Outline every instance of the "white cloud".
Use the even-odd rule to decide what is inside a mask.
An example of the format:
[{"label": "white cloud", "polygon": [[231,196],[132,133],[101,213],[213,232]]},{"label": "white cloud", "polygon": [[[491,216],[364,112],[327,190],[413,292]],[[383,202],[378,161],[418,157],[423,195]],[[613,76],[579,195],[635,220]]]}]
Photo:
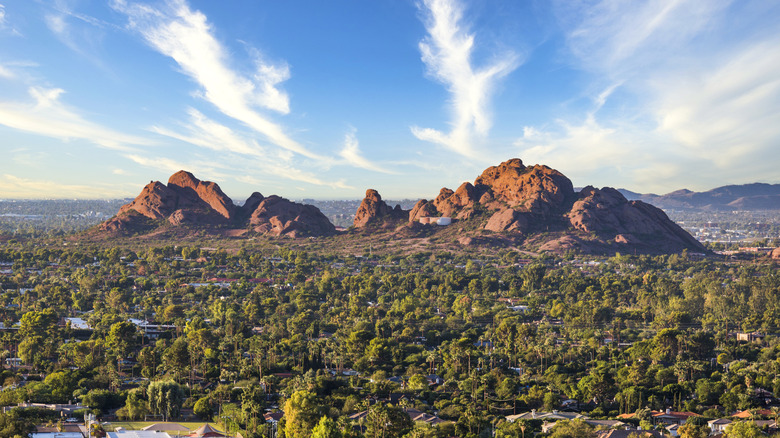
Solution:
[{"label": "white cloud", "polygon": [[759,156],[763,160],[771,159],[776,163],[780,161],[777,145],[780,140],[780,78],[777,74],[780,69],[780,40],[757,43],[732,53],[727,60],[712,70],[702,70],[683,75],[659,77],[654,88],[657,96],[653,103],[653,110],[658,120],[658,131],[669,135],[686,148],[688,153],[705,156],[720,168],[725,168],[736,164],[745,165]]},{"label": "white cloud", "polygon": [[344,146],[339,154],[345,161],[347,163],[355,167],[382,173],[393,173],[364,158],[360,151],[359,142],[356,135],[356,130],[352,129],[345,135]]},{"label": "white cloud", "polygon": [[[592,74],[587,90],[604,90],[591,96],[592,106],[580,114],[571,114],[553,126],[530,127],[517,143],[523,150],[522,157],[542,160],[574,176],[581,174],[606,184],[605,178],[643,190],[670,190],[685,187],[705,189],[724,184],[776,179],[776,172],[769,163],[780,162],[780,84],[776,73],[780,67],[780,41],[774,32],[765,32],[763,23],[771,15],[760,2],[750,4],[721,1],[624,2],[605,0],[594,2],[559,2],[558,14],[575,67]],[[755,169],[754,173],[744,173],[745,168]]]},{"label": "white cloud", "polygon": [[[104,29],[112,26],[94,17],[72,11],[67,1],[58,0],[53,3],[50,11],[44,15],[44,22],[48,28],[61,43],[103,70],[110,71],[98,54],[101,52],[100,47],[104,34]],[[71,18],[79,21],[76,26],[72,25]]]},{"label": "white cloud", "polygon": [[15,77],[14,76],[13,72],[4,66],[0,64],[0,77],[3,78],[8,79],[12,79]]},{"label": "white cloud", "polygon": [[162,157],[143,156],[135,154],[125,154],[125,157],[140,165],[158,170],[164,173],[174,173],[180,170],[192,170],[193,167],[192,163],[186,163]]},{"label": "white cloud", "polygon": [[451,131],[446,133],[430,128],[411,127],[413,134],[420,139],[446,146],[465,156],[474,156],[475,152],[473,146],[475,136],[484,137],[491,127],[492,122],[489,110],[490,99],[498,80],[514,70],[519,64],[518,56],[513,53],[502,54],[489,64],[480,68],[472,65],[472,58],[475,37],[462,22],[463,9],[457,0],[425,0],[423,5],[427,8],[426,27],[428,34],[419,45],[420,50],[429,75],[446,86],[451,96]]},{"label": "white cloud", "polygon": [[251,128],[267,137],[273,144],[310,158],[321,158],[288,136],[280,125],[270,120],[258,111],[258,106],[285,114],[289,113],[289,99],[286,93],[279,89],[278,85],[289,77],[289,68],[284,64],[275,65],[267,62],[255,54],[255,71],[250,78],[230,67],[227,52],[215,36],[214,32],[205,15],[198,11],[193,11],[184,0],[170,0],[161,9],[139,4],[130,5],[123,0],[115,0],[113,8],[127,14],[130,20],[130,27],[138,31],[155,50],[174,59],[184,72],[201,86],[202,97],[228,116],[242,122]]},{"label": "white cloud", "polygon": [[642,73],[643,68],[657,68],[661,65],[673,64],[683,61],[675,55],[689,46],[701,32],[711,29],[714,22],[728,5],[731,0],[715,0],[704,2],[689,0],[626,2],[610,0],[593,1],[557,1],[558,14],[566,32],[568,46],[583,67],[602,73],[609,72],[612,79]]},{"label": "white cloud", "polygon": [[99,184],[81,185],[65,184],[47,180],[36,180],[18,177],[10,174],[3,174],[0,178],[0,192],[18,199],[65,198],[95,199],[100,198],[108,199],[126,197],[129,191],[124,188],[120,188],[116,185]]},{"label": "white cloud", "polygon": [[152,128],[154,132],[198,146],[218,151],[223,151],[256,156],[266,156],[267,152],[253,140],[242,138],[231,129],[208,118],[197,110],[191,108],[187,111],[190,117],[189,122],[184,125],[188,132],[181,133],[162,127],[156,126]]},{"label": "white cloud", "polygon": [[32,98],[32,102],[0,102],[0,124],[23,131],[67,141],[77,139],[83,139],[106,148],[120,150],[128,150],[132,149],[131,145],[150,145],[149,140],[142,138],[121,133],[84,119],[81,115],[61,102],[59,98],[65,91],[57,88],[30,87],[28,91]]}]

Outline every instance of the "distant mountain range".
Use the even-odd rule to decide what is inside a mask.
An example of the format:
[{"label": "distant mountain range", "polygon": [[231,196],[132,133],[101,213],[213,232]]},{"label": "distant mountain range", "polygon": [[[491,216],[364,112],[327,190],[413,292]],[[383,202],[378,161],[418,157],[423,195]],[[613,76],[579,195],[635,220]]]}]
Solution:
[{"label": "distant mountain range", "polygon": [[780,184],[751,183],[751,184],[722,186],[705,192],[696,192],[685,189],[675,191],[664,195],[648,194],[643,194],[623,189],[618,189],[628,200],[641,200],[663,209],[682,210],[780,210]]}]

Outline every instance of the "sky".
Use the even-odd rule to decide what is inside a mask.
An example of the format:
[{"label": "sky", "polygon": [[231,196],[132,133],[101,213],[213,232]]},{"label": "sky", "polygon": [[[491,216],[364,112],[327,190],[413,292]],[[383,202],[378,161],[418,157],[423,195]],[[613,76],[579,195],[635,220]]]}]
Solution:
[{"label": "sky", "polygon": [[434,198],[440,189],[473,180],[486,168],[517,157],[527,165],[545,164],[566,174],[576,186],[617,187],[644,193],[665,193],[679,189],[706,190],[723,185],[780,180],[780,2],[761,0],[576,1],[415,0],[178,0],[156,1],[110,0],[0,0],[0,198],[134,198],[150,180],[164,181],[181,168],[217,184],[238,202],[256,191],[296,199],[359,199],[372,187],[387,199]]}]

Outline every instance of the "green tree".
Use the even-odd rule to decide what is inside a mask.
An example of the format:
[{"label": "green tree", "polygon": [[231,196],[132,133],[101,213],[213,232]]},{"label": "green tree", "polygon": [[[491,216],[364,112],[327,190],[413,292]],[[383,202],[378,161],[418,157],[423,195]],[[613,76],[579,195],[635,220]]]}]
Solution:
[{"label": "green tree", "polygon": [[725,436],[727,438],[759,438],[764,436],[760,428],[752,421],[738,421],[730,424],[726,427]]},{"label": "green tree", "polygon": [[687,422],[678,429],[679,436],[682,438],[707,438],[710,434],[710,428],[706,424],[702,425],[694,424],[694,422]]},{"label": "green tree", "polygon": [[144,418],[149,412],[147,400],[145,399],[143,389],[141,388],[134,388],[128,392],[125,404],[125,409],[127,417],[132,420],[138,420]]},{"label": "green tree", "polygon": [[409,416],[400,408],[387,405],[383,403],[370,406],[366,420],[366,429],[365,436],[369,438],[388,438],[401,437],[411,430],[414,425]]},{"label": "green tree", "polygon": [[150,383],[147,389],[147,397],[150,410],[152,414],[162,416],[164,422],[169,419],[178,417],[185,397],[184,391],[179,384],[171,380],[167,381],[157,381]]},{"label": "green tree", "polygon": [[187,341],[185,337],[180,337],[164,352],[162,357],[163,363],[168,370],[172,371],[177,380],[180,380],[183,375],[190,369],[190,355]]},{"label": "green tree", "polygon": [[343,434],[342,434],[338,425],[335,421],[326,416],[322,416],[319,422],[312,431],[311,438],[342,438]]},{"label": "green tree", "polygon": [[206,396],[201,398],[197,400],[193,407],[193,412],[201,419],[205,421],[210,421],[212,417],[214,410],[212,402],[210,397]]},{"label": "green tree", "polygon": [[305,390],[301,390],[293,393],[284,405],[284,433],[286,438],[307,438],[311,436],[312,431],[321,415],[321,406],[318,404],[316,394]]},{"label": "green tree", "polygon": [[597,437],[592,427],[580,420],[559,420],[552,429],[551,438],[590,438]]},{"label": "green tree", "polygon": [[126,357],[129,352],[134,348],[137,343],[137,332],[135,324],[127,321],[122,321],[113,324],[109,330],[109,333],[106,339],[108,346],[120,357]]}]

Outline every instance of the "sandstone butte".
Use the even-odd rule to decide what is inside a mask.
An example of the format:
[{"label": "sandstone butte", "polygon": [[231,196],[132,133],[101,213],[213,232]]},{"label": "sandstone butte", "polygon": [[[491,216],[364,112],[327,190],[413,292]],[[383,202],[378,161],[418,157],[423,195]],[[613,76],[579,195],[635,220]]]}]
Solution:
[{"label": "sandstone butte", "polygon": [[199,180],[190,173],[182,170],[169,177],[167,185],[156,181],[150,182],[132,202],[121,207],[118,215],[100,225],[100,231],[112,234],[127,234],[148,232],[167,224],[176,227],[182,226],[195,227],[203,226],[233,228],[248,228],[258,233],[276,236],[301,237],[306,236],[320,236],[334,234],[336,229],[325,216],[314,206],[295,203],[281,197],[273,195],[266,198],[258,192],[253,193],[242,206],[236,206],[229,197],[225,195],[216,183]]},{"label": "sandstone butte", "polygon": [[[662,210],[641,201],[628,201],[620,192],[608,187],[600,189],[589,186],[577,192],[568,178],[557,170],[543,165],[525,166],[520,159],[515,158],[484,170],[473,182],[464,182],[455,191],[443,187],[432,200],[420,199],[410,211],[388,206],[376,190],[369,189],[356,212],[352,229],[345,232],[361,236],[365,230],[384,239],[416,238],[435,233],[457,245],[509,245],[553,252],[577,251],[601,253],[632,251],[647,253],[678,252],[684,250],[706,252],[701,244],[667,217]],[[235,229],[273,236],[298,237],[336,235],[336,229],[316,207],[292,202],[276,195],[266,197],[258,192],[253,193],[242,206],[237,206],[224,194],[216,183],[199,180],[189,172],[179,171],[170,177],[167,184],[151,181],[133,201],[121,208],[118,215],[100,225],[100,232],[108,234],[144,234],[167,227]],[[448,226],[421,225],[421,218],[451,217],[452,224]]]},{"label": "sandstone butte", "polygon": [[[618,250],[632,250],[644,252],[676,252],[686,249],[697,252],[706,252],[702,245],[688,233],[668,218],[662,210],[640,201],[629,201],[616,190],[608,187],[599,189],[589,186],[576,193],[569,178],[558,171],[543,165],[525,166],[520,159],[512,159],[486,169],[473,183],[465,182],[454,191],[443,187],[435,199],[418,201],[412,209],[405,212],[404,225],[397,219],[404,210],[389,209],[375,190],[368,191],[356,214],[354,228],[370,227],[374,224],[396,221],[399,226],[414,227],[425,217],[452,217],[455,221],[452,226],[457,227],[459,223],[478,223],[477,231],[469,235],[458,233],[457,241],[462,243],[485,242],[484,230],[517,243],[533,241],[539,244],[539,249],[560,252],[571,249],[589,252],[606,252]],[[544,240],[543,235],[552,236]]]}]

